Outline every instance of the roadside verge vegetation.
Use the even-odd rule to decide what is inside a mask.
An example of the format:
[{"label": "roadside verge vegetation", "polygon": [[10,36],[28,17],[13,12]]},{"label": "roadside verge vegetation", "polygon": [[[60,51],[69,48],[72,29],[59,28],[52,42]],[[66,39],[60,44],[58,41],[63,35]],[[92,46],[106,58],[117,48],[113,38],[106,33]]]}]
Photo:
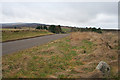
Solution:
[{"label": "roadside verge vegetation", "polygon": [[[110,74],[109,78],[112,78],[117,77],[118,71],[118,52],[117,54],[118,48],[118,39],[117,34],[109,33],[104,33],[100,34],[92,32],[74,32],[70,34],[70,36],[57,40],[50,42],[41,46],[38,46],[21,51],[11,54],[3,56],[2,60],[2,64],[3,78],[85,78],[95,73],[94,71],[96,67],[100,61],[104,61],[108,63],[110,66],[111,71]],[[92,78],[97,78],[100,76],[98,75],[97,75]]]},{"label": "roadside verge vegetation", "polygon": [[9,29],[7,30],[2,30],[2,40],[3,42],[8,41],[21,39],[34,37],[47,35],[54,34],[46,30],[33,30],[35,29],[31,30],[19,29],[10,29],[12,30]]}]

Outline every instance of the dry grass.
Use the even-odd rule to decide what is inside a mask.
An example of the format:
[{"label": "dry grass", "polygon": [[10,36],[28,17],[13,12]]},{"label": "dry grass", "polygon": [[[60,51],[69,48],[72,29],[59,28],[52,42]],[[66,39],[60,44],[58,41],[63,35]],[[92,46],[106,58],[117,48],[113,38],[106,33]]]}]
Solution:
[{"label": "dry grass", "polygon": [[[81,33],[79,32],[75,32],[77,33],[72,33],[71,36],[71,46],[81,46],[81,44],[80,44],[83,40],[87,40],[94,43],[95,44],[93,48],[92,47],[92,51],[88,54],[81,54],[76,57],[81,61],[81,62],[86,63],[82,66],[77,67],[79,68],[75,68],[76,73],[77,72],[82,72],[80,73],[84,75],[80,76],[84,78],[85,76],[86,78],[85,74],[86,76],[86,73],[89,75],[96,73],[94,70],[95,70],[95,68],[100,61],[104,61],[108,63],[110,65],[111,69],[111,75],[112,77],[116,75],[117,77],[118,71],[118,53],[117,55],[118,47],[118,36],[117,32],[116,34],[109,32],[110,33],[97,34],[99,33],[90,32],[86,33],[86,32]],[[88,72],[88,74],[85,70],[86,68]],[[100,77],[98,76],[93,76],[96,77]]]},{"label": "dry grass", "polygon": [[69,37],[54,41],[44,45],[35,47],[9,55],[4,56],[3,59],[3,77],[8,77],[27,78],[31,77],[29,78],[99,78],[103,77],[100,72],[95,69],[98,64],[100,61],[104,61],[108,63],[109,64],[111,69],[110,74],[108,77],[112,78],[117,77],[118,71],[118,47],[119,49],[118,42],[118,34],[114,33],[104,33],[100,34],[92,32],[73,32],[75,33],[71,33],[71,34]]}]

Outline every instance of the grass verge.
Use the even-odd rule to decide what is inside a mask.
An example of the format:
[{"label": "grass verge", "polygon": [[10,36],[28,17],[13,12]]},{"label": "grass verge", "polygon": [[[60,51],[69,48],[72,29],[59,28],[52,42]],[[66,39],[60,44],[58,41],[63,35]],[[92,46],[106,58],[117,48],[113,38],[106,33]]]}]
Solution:
[{"label": "grass verge", "polygon": [[2,42],[10,41],[15,40],[23,39],[28,38],[40,36],[54,34],[45,30],[6,30],[2,32]]},{"label": "grass verge", "polygon": [[[105,47],[105,44],[95,42],[101,40],[102,37],[99,37],[103,34],[92,33],[73,33],[68,37],[64,38],[50,42],[41,46],[38,46],[15,53],[3,56],[2,60],[2,64],[3,78],[84,78],[86,74],[87,75],[90,75],[95,69],[98,63],[102,60],[102,61],[106,61],[110,66],[112,71],[110,77],[116,76],[117,72],[117,68],[116,64],[117,56],[116,49],[108,49],[108,47]],[[82,39],[81,35],[85,34],[84,35],[86,35],[86,38]],[[74,35],[80,35],[75,37]],[[90,38],[90,39],[88,39],[88,35]],[[93,39],[91,40],[90,40],[91,38]],[[114,58],[111,57],[114,56]],[[107,50],[109,51],[104,51]],[[112,37],[111,39],[113,39]],[[97,75],[96,77],[98,77]],[[90,35],[91,34],[91,37]],[[95,37],[96,36],[98,37]],[[81,38],[78,38],[79,37]],[[96,40],[97,39],[99,40]],[[102,52],[103,51],[105,52]]]}]

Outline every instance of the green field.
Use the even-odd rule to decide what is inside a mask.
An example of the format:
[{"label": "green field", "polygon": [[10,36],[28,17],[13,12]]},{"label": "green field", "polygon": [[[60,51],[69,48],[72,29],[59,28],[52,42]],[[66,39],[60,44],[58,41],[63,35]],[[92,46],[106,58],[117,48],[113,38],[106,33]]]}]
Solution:
[{"label": "green field", "polygon": [[54,34],[46,30],[41,30],[29,29],[31,30],[25,29],[3,29],[2,32],[2,41],[4,42],[5,41],[14,40],[26,38],[38,36],[49,35],[50,34]]},{"label": "green field", "polygon": [[[2,64],[3,78],[84,78],[86,74],[87,75],[91,75],[92,73],[95,69],[97,65],[101,60],[105,61],[109,64],[111,68],[111,72],[110,77],[116,77],[118,67],[117,66],[116,61],[114,65],[112,65],[111,61],[113,61],[117,60],[117,52],[116,54],[117,49],[115,48],[111,49],[111,50],[106,47],[103,44],[102,46],[104,47],[98,48],[102,45],[99,45],[99,41],[102,36],[102,34],[92,33],[71,33],[71,35],[65,38],[64,38],[50,42],[41,46],[37,46],[32,48],[21,51],[11,54],[3,56],[2,60]],[[108,50],[109,56],[108,55],[106,52],[101,53],[103,50],[104,49]],[[115,38],[111,38],[113,41],[117,39]],[[97,36],[97,41],[94,37]],[[108,37],[109,39],[109,35],[105,35]],[[89,39],[93,38],[92,39],[92,40]]]},{"label": "green field", "polygon": [[62,27],[62,31],[65,33],[70,33],[71,29],[70,28],[66,28]]}]

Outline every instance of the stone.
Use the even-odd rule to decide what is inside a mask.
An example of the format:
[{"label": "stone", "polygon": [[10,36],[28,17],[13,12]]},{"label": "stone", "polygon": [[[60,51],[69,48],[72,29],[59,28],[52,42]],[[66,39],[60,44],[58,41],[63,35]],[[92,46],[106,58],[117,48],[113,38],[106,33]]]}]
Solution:
[{"label": "stone", "polygon": [[97,65],[96,69],[100,70],[104,75],[108,75],[110,71],[110,67],[109,66],[106,62],[102,61]]}]

